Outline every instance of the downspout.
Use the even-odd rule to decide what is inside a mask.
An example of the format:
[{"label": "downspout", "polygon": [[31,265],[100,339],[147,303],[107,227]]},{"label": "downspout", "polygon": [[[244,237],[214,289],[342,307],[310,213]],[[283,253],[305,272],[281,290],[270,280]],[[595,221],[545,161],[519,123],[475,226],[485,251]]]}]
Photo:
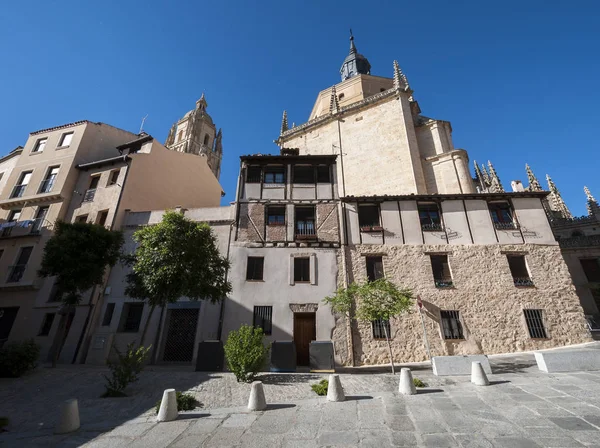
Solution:
[{"label": "downspout", "polygon": [[[94,285],[88,304],[88,313],[80,336],[76,348],[73,358],[72,364],[75,364],[79,351],[81,348],[84,339],[87,335],[89,323],[94,318],[97,309],[101,308],[101,306],[95,306],[92,304],[93,298],[96,293],[97,287],[99,285]],[[114,230],[117,215],[130,168],[130,159],[127,155],[123,155],[123,160],[126,164],[127,168],[116,205],[109,231],[110,230]],[[89,349],[89,343],[83,351],[80,364],[83,364],[87,356]],[[102,301],[102,295],[99,296],[98,302]],[[109,271],[105,281],[108,281],[110,270]],[[104,290],[105,284],[102,289]],[[99,302],[97,305],[101,305]]]}]

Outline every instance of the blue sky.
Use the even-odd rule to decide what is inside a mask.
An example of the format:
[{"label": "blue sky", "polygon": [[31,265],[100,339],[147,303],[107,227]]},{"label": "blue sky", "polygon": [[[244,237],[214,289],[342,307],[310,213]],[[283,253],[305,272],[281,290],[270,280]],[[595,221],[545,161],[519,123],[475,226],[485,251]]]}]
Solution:
[{"label": "blue sky", "polygon": [[107,0],[88,3],[80,0],[35,0],[27,2],[4,2],[0,14],[0,53],[3,63],[0,75],[0,155],[24,143],[30,131],[83,119],[102,121],[137,133],[142,117],[149,115],[144,129],[163,142],[172,123],[193,107],[204,90],[209,104],[208,111],[223,130],[224,155],[221,182],[227,193],[224,201],[233,200],[240,154],[277,152],[273,141],[278,135],[282,111],[287,108],[290,122],[305,122],[319,91],[340,81],[338,70],[348,50],[348,28],[353,28],[358,50],[370,60],[373,75],[392,77],[392,61],[396,58],[407,75],[424,115],[452,122],[455,147],[468,150],[472,162],[492,160],[507,190],[512,179],[526,180],[524,164],[529,163],[543,185],[546,172],[551,175],[574,214],[585,214],[584,184],[600,199],[598,131],[600,123],[600,91],[597,87],[600,69],[600,3],[591,1],[500,1],[355,2],[207,1]]}]

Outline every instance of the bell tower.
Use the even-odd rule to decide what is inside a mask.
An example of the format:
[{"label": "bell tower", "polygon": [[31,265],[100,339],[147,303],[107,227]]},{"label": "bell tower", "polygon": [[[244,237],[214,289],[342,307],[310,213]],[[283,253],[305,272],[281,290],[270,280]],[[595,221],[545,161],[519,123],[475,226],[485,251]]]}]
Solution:
[{"label": "bell tower", "polygon": [[165,142],[165,146],[171,150],[195,154],[201,156],[206,157],[209,166],[218,180],[219,179],[222,156],[222,131],[217,129],[211,117],[206,111],[208,105],[203,92],[201,97],[196,103],[196,108],[188,112],[178,121],[174,123]]}]

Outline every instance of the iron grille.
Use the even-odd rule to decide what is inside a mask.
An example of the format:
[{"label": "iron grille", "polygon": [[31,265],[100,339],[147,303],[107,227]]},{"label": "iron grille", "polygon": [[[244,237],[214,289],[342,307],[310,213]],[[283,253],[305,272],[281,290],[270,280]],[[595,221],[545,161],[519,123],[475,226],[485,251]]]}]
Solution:
[{"label": "iron grille", "polygon": [[464,339],[464,336],[462,326],[460,319],[459,311],[455,310],[451,310],[447,311],[441,311],[441,318],[443,331],[444,335],[444,339]]},{"label": "iron grille", "polygon": [[169,309],[168,324],[163,357],[163,361],[168,362],[176,362],[187,363],[191,362],[193,358],[199,312],[199,308],[183,308],[179,309]]},{"label": "iron grille", "polygon": [[24,185],[16,185],[13,190],[11,197],[12,198],[21,198],[27,186],[27,184]]},{"label": "iron grille", "polygon": [[517,286],[523,286],[527,287],[534,286],[534,284],[530,277],[513,277],[514,285]]},{"label": "iron grille", "polygon": [[517,229],[517,227],[516,223],[512,222],[494,222],[495,228],[499,230],[513,230]]},{"label": "iron grille", "polygon": [[423,231],[439,231],[443,230],[441,223],[431,223],[429,224],[422,224],[421,227]]},{"label": "iron grille", "polygon": [[83,198],[83,202],[90,202],[94,200],[96,189],[87,189],[85,193]]},{"label": "iron grille", "polygon": [[388,336],[391,335],[391,329],[389,320],[380,319],[372,321],[372,326],[373,338],[378,339],[386,339],[386,331]]},{"label": "iron grille", "polygon": [[304,237],[310,237],[316,235],[315,226],[315,220],[305,220],[303,221],[296,221],[296,236],[301,238]]},{"label": "iron grille", "polygon": [[542,310],[540,309],[524,309],[524,314],[526,321],[529,333],[531,338],[543,339],[547,339],[548,337],[544,326]]},{"label": "iron grille", "polygon": [[253,326],[258,327],[262,329],[265,335],[271,335],[272,331],[272,306],[254,306],[254,315]]},{"label": "iron grille", "polygon": [[55,181],[56,178],[53,176],[43,181],[40,188],[40,193],[49,193],[52,189],[54,185]]}]

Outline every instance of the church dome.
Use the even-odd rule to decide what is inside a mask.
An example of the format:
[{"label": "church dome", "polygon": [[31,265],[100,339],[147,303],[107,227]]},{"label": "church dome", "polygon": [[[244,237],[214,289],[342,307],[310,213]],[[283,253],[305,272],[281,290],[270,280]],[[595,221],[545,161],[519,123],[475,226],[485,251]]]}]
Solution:
[{"label": "church dome", "polygon": [[351,33],[350,40],[350,51],[348,55],[345,59],[340,69],[341,79],[343,81],[359,74],[370,74],[371,67],[369,62],[366,57],[358,53],[354,41],[353,35]]}]

